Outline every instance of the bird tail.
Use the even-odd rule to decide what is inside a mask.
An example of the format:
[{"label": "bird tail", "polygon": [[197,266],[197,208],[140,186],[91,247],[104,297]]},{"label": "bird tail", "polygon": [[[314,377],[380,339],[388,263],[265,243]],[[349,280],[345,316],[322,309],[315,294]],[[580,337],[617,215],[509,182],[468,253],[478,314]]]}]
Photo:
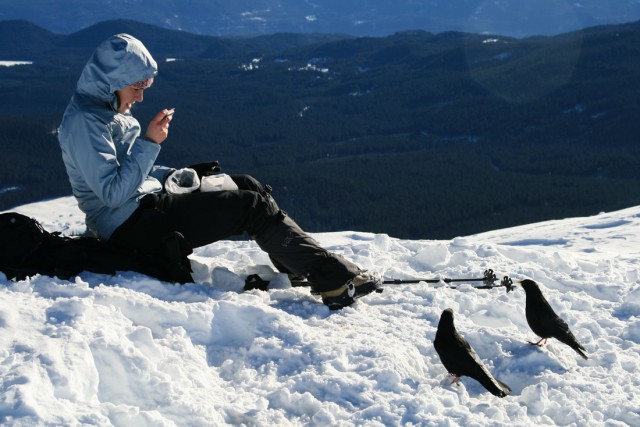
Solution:
[{"label": "bird tail", "polygon": [[487,377],[483,377],[481,381],[480,381],[483,386],[490,392],[494,395],[501,398],[506,396],[510,394],[511,390],[509,386],[497,379],[491,376]]},{"label": "bird tail", "polygon": [[580,356],[586,360],[588,359],[588,357],[586,353],[586,349],[581,345],[573,335],[569,335],[569,337],[561,337],[564,339],[558,338],[558,339],[565,344],[569,346],[577,352]]},{"label": "bird tail", "polygon": [[576,346],[572,346],[572,347],[580,356],[586,360],[588,360],[588,357],[585,351],[586,351],[582,346],[578,345]]}]

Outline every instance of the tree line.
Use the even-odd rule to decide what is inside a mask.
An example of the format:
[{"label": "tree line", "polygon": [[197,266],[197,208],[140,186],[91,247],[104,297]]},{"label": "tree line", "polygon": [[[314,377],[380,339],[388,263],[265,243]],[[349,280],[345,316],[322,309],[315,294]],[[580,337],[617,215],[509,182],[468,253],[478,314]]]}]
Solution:
[{"label": "tree line", "polygon": [[[640,204],[640,173],[637,143],[640,83],[635,77],[640,69],[639,32],[625,27],[613,38],[608,32],[582,35],[577,53],[575,39],[511,40],[503,45],[487,47],[469,35],[411,33],[379,38],[337,40],[258,56],[254,48],[220,58],[190,58],[168,62],[158,57],[161,73],[134,112],[144,126],[160,108],[176,107],[170,138],[164,143],[159,162],[176,168],[206,160],[220,160],[226,172],[247,172],[272,185],[279,204],[309,231],[358,230],[384,233],[403,238],[446,238],[553,218],[589,214]],[[87,56],[69,55],[63,62],[57,56],[26,66],[0,67],[0,96],[9,101],[0,105],[0,145],[4,153],[0,173],[0,210],[29,202],[71,193],[54,134]],[[557,72],[567,66],[570,57],[570,73]],[[546,82],[531,89],[537,80]]]}]

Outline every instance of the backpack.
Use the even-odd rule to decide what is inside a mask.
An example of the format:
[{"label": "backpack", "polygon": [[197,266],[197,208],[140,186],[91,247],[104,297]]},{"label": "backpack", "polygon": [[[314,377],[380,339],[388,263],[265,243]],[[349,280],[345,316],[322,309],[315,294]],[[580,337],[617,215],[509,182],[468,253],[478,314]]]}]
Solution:
[{"label": "backpack", "polygon": [[32,218],[15,212],[0,213],[0,270],[11,280],[21,280],[33,275],[38,274],[68,279],[84,271],[102,274],[114,275],[119,271],[133,271],[148,275],[157,279],[174,283],[183,283],[192,282],[190,262],[187,257],[192,251],[186,244],[182,235],[178,232],[169,233],[163,240],[166,247],[158,254],[144,253],[139,250],[120,247],[89,237],[67,237],[58,232],[51,233],[45,230],[39,222]]}]

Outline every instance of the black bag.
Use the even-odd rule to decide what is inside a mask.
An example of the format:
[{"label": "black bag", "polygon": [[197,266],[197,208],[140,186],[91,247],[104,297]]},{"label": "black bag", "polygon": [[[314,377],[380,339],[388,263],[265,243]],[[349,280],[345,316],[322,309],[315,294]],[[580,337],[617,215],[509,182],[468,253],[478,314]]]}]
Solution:
[{"label": "black bag", "polygon": [[190,263],[187,257],[192,251],[184,242],[184,237],[178,232],[169,233],[163,240],[166,245],[163,251],[164,255],[142,253],[141,251],[118,247],[94,238],[86,237],[70,237],[48,232],[35,219],[14,212],[0,214],[0,269],[9,279],[20,280],[32,275],[39,274],[68,279],[84,271],[102,274],[114,275],[119,271],[134,271],[151,276],[163,281],[182,283],[192,282]]}]

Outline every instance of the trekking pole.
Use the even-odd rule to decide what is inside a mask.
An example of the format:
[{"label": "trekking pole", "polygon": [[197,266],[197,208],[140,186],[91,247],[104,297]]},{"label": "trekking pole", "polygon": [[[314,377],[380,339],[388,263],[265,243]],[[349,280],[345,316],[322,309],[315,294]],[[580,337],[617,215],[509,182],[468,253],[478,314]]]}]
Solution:
[{"label": "trekking pole", "polygon": [[[385,284],[413,284],[422,282],[429,283],[444,283],[449,285],[455,283],[482,282],[483,286],[474,286],[474,289],[490,289],[500,287],[505,287],[508,293],[513,289],[513,282],[507,275],[502,279],[498,285],[494,283],[499,280],[492,269],[486,269],[482,278],[432,278],[410,279],[403,280],[399,279],[388,279],[382,282]],[[456,285],[452,285],[448,288],[456,289]]]},{"label": "trekking pole", "polygon": [[[505,286],[507,293],[513,290],[513,282],[507,275],[502,279],[498,285],[494,283],[499,280],[493,270],[486,269],[482,278],[475,277],[471,278],[430,278],[408,279],[385,279],[382,284],[389,285],[412,284],[422,283],[444,283],[450,286],[446,287],[453,289],[458,288],[452,283],[482,282],[483,286],[474,286],[473,289],[490,289]],[[254,274],[248,277],[245,282],[245,290],[258,289],[267,290],[269,282]],[[291,287],[307,287],[311,285],[306,279],[290,279]]]},{"label": "trekking pole", "polygon": [[441,282],[449,284],[449,283],[462,282],[483,282],[486,286],[491,285],[493,286],[494,282],[498,280],[493,270],[489,269],[484,272],[483,278],[430,278],[408,279],[390,279],[384,280],[383,284],[413,284],[422,282],[429,283],[439,283]]}]

